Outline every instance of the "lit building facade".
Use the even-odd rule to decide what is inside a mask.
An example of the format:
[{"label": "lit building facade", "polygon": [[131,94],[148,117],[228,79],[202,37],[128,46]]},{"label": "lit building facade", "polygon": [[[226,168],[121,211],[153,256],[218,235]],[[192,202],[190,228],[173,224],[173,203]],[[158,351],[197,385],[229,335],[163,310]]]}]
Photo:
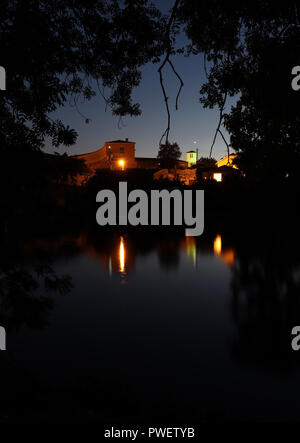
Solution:
[{"label": "lit building facade", "polygon": [[197,152],[195,151],[188,151],[186,155],[186,160],[188,164],[188,167],[190,167],[197,164]]},{"label": "lit building facade", "polygon": [[[93,152],[74,156],[74,158],[80,159],[84,161],[88,169],[85,179],[89,178],[94,174],[96,170],[100,169],[123,170],[137,168],[153,170],[158,170],[161,168],[160,159],[155,158],[135,157],[135,142],[131,142],[126,139],[124,140],[118,140],[105,142],[103,147]],[[178,168],[186,168],[188,163],[179,159],[176,163]],[[79,185],[83,181],[83,177],[78,180]]]},{"label": "lit building facade", "polygon": [[237,154],[230,154],[229,156],[227,155],[219,160],[216,164],[217,167],[228,166],[230,166],[236,169],[238,169],[236,165],[235,166],[234,161],[237,157]]},{"label": "lit building facade", "polygon": [[129,168],[136,168],[135,151],[135,142],[131,142],[127,140],[120,140],[105,142],[103,147],[93,152],[85,154],[75,156],[76,158],[84,160],[88,168],[93,171],[105,168],[115,170],[123,170]]}]

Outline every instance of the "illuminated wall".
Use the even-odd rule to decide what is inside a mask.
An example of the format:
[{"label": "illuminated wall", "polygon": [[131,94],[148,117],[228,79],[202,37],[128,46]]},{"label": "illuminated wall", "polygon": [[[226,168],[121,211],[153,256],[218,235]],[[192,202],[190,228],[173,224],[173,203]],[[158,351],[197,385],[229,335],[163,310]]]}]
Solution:
[{"label": "illuminated wall", "polygon": [[98,150],[90,153],[74,156],[77,158],[84,160],[88,168],[94,171],[97,169],[105,168],[114,169],[136,168],[135,153],[135,142],[130,142],[126,139],[125,141],[119,140],[109,142],[105,142],[104,146]]},{"label": "illuminated wall", "polygon": [[226,156],[220,159],[216,164],[217,167],[226,166],[230,166],[236,169],[238,169],[236,165],[233,164],[233,160],[238,156],[235,154],[230,154],[229,157],[229,162],[228,160],[228,156]]},{"label": "illuminated wall", "polygon": [[103,149],[106,149],[106,153],[107,159],[110,169],[121,169],[134,168],[136,167],[135,154],[135,142],[130,142],[126,141],[120,141],[106,142]]},{"label": "illuminated wall", "polygon": [[190,167],[197,164],[197,152],[193,151],[188,151],[190,152],[187,152],[186,156],[186,160],[188,163],[188,167]]}]

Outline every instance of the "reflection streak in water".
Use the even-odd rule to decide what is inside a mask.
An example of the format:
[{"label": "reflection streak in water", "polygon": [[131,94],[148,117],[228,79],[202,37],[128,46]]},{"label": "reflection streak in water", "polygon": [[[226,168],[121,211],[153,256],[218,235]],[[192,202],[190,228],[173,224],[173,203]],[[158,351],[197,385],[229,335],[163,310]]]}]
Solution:
[{"label": "reflection streak in water", "polygon": [[120,237],[119,255],[120,272],[123,274],[125,273],[125,250],[124,241],[123,237]]},{"label": "reflection streak in water", "polygon": [[222,247],[222,238],[220,234],[219,234],[215,237],[214,241],[213,248],[215,255],[219,256],[224,263],[230,267],[234,266],[235,257],[235,253],[234,249],[230,248],[224,249]]},{"label": "reflection streak in water", "polygon": [[186,251],[187,256],[192,259],[194,267],[196,267],[197,263],[197,249],[195,237],[186,237],[185,241]]},{"label": "reflection streak in water", "polygon": [[218,234],[215,238],[214,241],[214,253],[219,256],[220,254],[221,256],[222,250],[222,240],[221,235]]}]

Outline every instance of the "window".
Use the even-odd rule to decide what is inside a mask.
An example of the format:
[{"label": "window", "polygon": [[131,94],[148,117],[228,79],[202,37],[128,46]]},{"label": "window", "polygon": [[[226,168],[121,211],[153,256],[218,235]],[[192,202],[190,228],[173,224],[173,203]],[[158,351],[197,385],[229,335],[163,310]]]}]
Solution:
[{"label": "window", "polygon": [[124,147],[120,147],[120,152],[123,153],[124,153],[125,150]]},{"label": "window", "polygon": [[218,182],[222,182],[222,173],[214,173],[213,176],[214,180],[216,180]]}]

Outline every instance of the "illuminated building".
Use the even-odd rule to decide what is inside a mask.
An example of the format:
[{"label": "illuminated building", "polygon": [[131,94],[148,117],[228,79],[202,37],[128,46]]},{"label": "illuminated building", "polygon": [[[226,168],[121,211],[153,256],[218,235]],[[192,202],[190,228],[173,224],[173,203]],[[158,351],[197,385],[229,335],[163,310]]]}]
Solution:
[{"label": "illuminated building", "polygon": [[237,154],[230,154],[228,158],[228,155],[227,155],[219,160],[216,164],[216,165],[218,168],[223,166],[227,166],[232,167],[236,169],[238,169],[236,165],[233,163],[236,158],[237,158]]},{"label": "illuminated building", "polygon": [[188,167],[190,167],[197,164],[197,152],[195,151],[188,151],[186,155],[186,160],[188,164]]},{"label": "illuminated building", "polygon": [[103,147],[93,152],[85,154],[74,156],[76,158],[84,160],[86,165],[92,173],[98,169],[109,169],[116,170],[120,169],[124,170],[124,168],[136,168],[135,149],[135,142],[131,142],[126,139],[124,140],[118,140],[107,142],[106,141]]},{"label": "illuminated building", "polygon": [[[161,167],[160,163],[162,161],[156,158],[138,157],[135,156],[135,142],[131,142],[126,139],[124,140],[118,140],[105,142],[103,147],[93,152],[72,156],[75,158],[83,160],[88,170],[85,177],[78,178],[78,184],[82,183],[84,180],[89,178],[95,174],[96,170],[101,169],[121,170],[138,168],[158,171]],[[178,159],[177,164],[177,168],[187,168],[187,162]]]}]

